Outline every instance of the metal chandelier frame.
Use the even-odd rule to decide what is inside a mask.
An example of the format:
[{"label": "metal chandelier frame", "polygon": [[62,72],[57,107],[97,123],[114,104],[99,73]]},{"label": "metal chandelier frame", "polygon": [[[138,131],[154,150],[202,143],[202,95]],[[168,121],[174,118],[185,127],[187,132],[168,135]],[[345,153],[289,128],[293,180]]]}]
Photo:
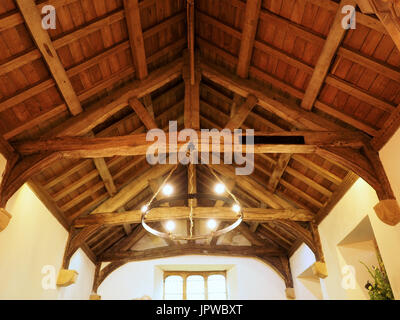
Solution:
[{"label": "metal chandelier frame", "polygon": [[[193,171],[188,180],[190,192],[182,196],[171,197],[157,201],[154,200],[167,183],[170,178],[177,168],[178,164],[169,172],[166,178],[154,194],[150,201],[146,204],[142,213],[141,221],[143,228],[153,235],[166,239],[177,240],[196,240],[207,239],[225,234],[233,230],[240,225],[243,220],[243,212],[242,207],[237,199],[225,185],[210,166],[206,164],[207,167],[216,179],[225,186],[225,189],[231,198],[209,194],[193,193]],[[238,205],[240,209],[237,213],[233,211],[236,215],[236,221],[224,228],[219,230],[213,231],[207,234],[195,235],[193,233],[193,229],[194,225],[193,218],[193,200],[198,199],[203,199],[205,198],[215,200],[220,200],[233,205]],[[145,222],[152,209],[160,207],[162,204],[176,200],[186,200],[187,198],[190,210],[189,216],[190,224],[190,235],[179,234],[175,234],[171,232],[162,232],[151,227]]]}]

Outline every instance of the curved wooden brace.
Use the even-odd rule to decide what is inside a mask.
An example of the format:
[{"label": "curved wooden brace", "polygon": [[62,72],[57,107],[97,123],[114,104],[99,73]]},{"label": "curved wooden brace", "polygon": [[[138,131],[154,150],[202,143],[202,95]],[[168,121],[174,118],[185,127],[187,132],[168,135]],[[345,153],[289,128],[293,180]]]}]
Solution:
[{"label": "curved wooden brace", "polygon": [[311,250],[315,254],[317,261],[320,257],[320,255],[315,245],[313,237],[310,231],[307,230],[298,224],[294,222],[286,220],[280,220],[278,221],[274,221],[274,224],[279,225],[293,234],[298,238],[302,240]]},{"label": "curved wooden brace", "polygon": [[395,197],[378,152],[373,149],[369,144],[365,144],[363,148],[359,151],[349,148],[335,148],[329,147],[319,148],[317,151],[318,154],[331,158],[348,168],[365,180],[373,188],[374,188],[380,201],[374,208],[377,215],[384,223],[393,226],[397,225],[400,221],[400,207]]},{"label": "curved wooden brace", "polygon": [[54,162],[62,158],[62,155],[59,153],[47,153],[45,154],[39,154],[27,157],[22,159],[18,162],[14,162],[14,165],[8,167],[8,172],[6,169],[6,177],[2,180],[0,193],[1,197],[0,202],[0,207],[5,207],[7,202],[18,189],[22,187],[32,176],[36,174],[50,165]]},{"label": "curved wooden brace", "polygon": [[378,153],[367,147],[363,148],[363,151],[367,153],[365,156],[362,152],[349,148],[342,148],[324,147],[322,148],[318,148],[317,153],[322,156],[335,161],[341,164],[358,175],[366,181],[371,187],[375,189],[380,200],[395,199],[394,194],[392,190],[386,174],[381,163]]},{"label": "curved wooden brace", "polygon": [[[256,256],[247,256],[245,257],[259,259],[270,267],[284,280],[287,287],[293,287],[293,282],[292,277],[290,271],[288,272],[284,271],[290,266],[287,264],[282,263],[281,257]],[[113,272],[124,265],[130,262],[133,262],[134,260],[130,261],[125,260],[121,261],[116,261],[112,262],[102,269],[97,272],[97,275],[94,280],[93,291],[96,292],[104,280]],[[179,256],[186,255],[186,253],[181,254],[177,253],[172,255],[166,255],[166,257],[174,257]],[[288,257],[284,257],[288,261]]]},{"label": "curved wooden brace", "polygon": [[77,234],[75,230],[71,230],[70,234],[64,254],[62,267],[64,268],[62,269],[68,269],[69,264],[70,260],[73,255],[86,240],[98,230],[101,226],[99,225],[93,225],[85,228],[79,231]]}]

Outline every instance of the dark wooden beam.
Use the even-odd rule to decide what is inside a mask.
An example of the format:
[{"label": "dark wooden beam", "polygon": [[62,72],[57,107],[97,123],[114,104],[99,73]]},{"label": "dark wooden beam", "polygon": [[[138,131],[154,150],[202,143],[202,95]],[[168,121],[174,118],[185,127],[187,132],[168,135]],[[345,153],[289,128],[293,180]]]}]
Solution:
[{"label": "dark wooden beam", "polygon": [[213,255],[236,256],[254,257],[260,255],[279,256],[285,254],[282,250],[260,246],[232,246],[220,245],[213,247],[206,245],[201,245],[192,244],[188,245],[184,245],[173,247],[166,247],[144,250],[146,251],[131,251],[111,253],[105,253],[99,257],[101,261],[107,262],[110,261],[137,261],[185,255]]},{"label": "dark wooden beam", "polygon": [[[50,139],[43,139],[32,141],[18,142],[13,145],[16,151],[22,155],[26,156],[42,152],[57,152],[65,157],[72,158],[87,158],[110,157],[118,155],[123,156],[146,155],[148,148],[154,144],[154,141],[147,141],[147,134],[132,134],[134,135],[123,136],[94,138],[86,137],[61,137]],[[254,143],[254,153],[315,153],[318,148],[343,148],[347,147],[356,148],[362,147],[367,141],[361,134],[353,133],[349,131],[334,132],[326,131],[290,131],[277,133],[263,132],[254,132],[255,139],[259,139],[263,138],[266,142]],[[226,145],[221,141],[213,141],[210,136],[202,135],[200,131],[197,132],[198,141],[193,142],[197,150],[211,150],[210,147],[219,146],[221,151],[232,152],[234,148],[241,148],[246,151],[246,146],[237,141],[230,145]],[[173,146],[168,142],[170,133],[166,133],[167,141],[165,145],[167,151]],[[177,141],[178,148],[183,146],[188,143],[184,141]],[[243,132],[242,136],[247,135]]]},{"label": "dark wooden beam", "polygon": [[197,59],[193,62],[194,66],[192,71],[191,68],[191,56],[189,52],[185,51],[184,56],[184,62],[183,69],[182,73],[185,84],[185,93],[184,116],[185,128],[190,128],[196,130],[200,130],[200,90],[201,74],[197,60]]},{"label": "dark wooden beam", "polygon": [[[243,220],[249,222],[257,222],[262,223],[268,221],[280,220],[307,221],[311,221],[315,218],[311,212],[305,209],[297,209],[293,208],[281,209],[255,208],[243,208]],[[76,219],[72,225],[76,228],[80,228],[92,225],[121,225],[125,223],[141,223],[141,218],[142,214],[140,210],[122,212],[104,211],[100,211],[96,210],[96,214],[94,214]],[[171,220],[180,220],[187,219],[190,211],[188,207],[160,207],[152,209],[147,218],[147,221],[152,222]],[[208,219],[213,218],[222,221],[235,220],[236,216],[229,207],[195,207],[193,210],[193,215],[195,219]]]}]

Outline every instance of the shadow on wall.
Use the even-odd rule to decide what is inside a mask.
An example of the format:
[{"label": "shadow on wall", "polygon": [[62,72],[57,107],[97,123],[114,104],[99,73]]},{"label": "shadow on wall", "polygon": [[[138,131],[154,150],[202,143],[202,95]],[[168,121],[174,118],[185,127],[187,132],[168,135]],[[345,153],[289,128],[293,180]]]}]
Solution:
[{"label": "shadow on wall", "polygon": [[342,286],[345,290],[349,300],[369,300],[368,292],[365,288],[366,281],[371,280],[371,276],[365,267],[361,262],[365,263],[369,267],[374,266],[378,266],[378,262],[376,254],[378,250],[373,230],[368,216],[366,216],[337,246],[338,259],[344,275]]}]

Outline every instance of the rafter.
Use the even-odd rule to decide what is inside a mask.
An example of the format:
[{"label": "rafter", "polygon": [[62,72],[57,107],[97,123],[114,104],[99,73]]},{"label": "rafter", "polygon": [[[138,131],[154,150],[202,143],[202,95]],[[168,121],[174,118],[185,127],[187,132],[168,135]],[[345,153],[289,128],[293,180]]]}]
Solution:
[{"label": "rafter", "polygon": [[78,231],[76,230],[71,230],[70,234],[64,254],[63,260],[63,264],[62,265],[64,269],[68,269],[69,263],[71,258],[76,251],[84,244],[86,240],[96,232],[100,229],[100,225],[92,225]]},{"label": "rafter", "polygon": [[82,107],[63,66],[62,65],[60,60],[48,34],[42,27],[42,19],[34,1],[32,0],[17,0],[16,2],[33,37],[37,46],[46,62],[57,85],[72,115],[76,115],[82,112]]},{"label": "rafter", "polygon": [[342,40],[344,37],[347,30],[342,25],[343,16],[341,8],[346,5],[353,5],[355,8],[355,0],[342,0],[339,6],[331,28],[316,65],[312,76],[304,96],[301,106],[307,110],[311,110],[315,102],[323,84],[332,62],[332,60],[340,45]]},{"label": "rafter", "polygon": [[142,79],[146,78],[148,74],[147,67],[143,36],[140,15],[139,0],[124,0],[124,4],[125,14],[127,22],[131,47],[132,55],[134,59],[135,69],[138,78]]},{"label": "rafter", "polygon": [[239,55],[239,59],[237,68],[237,72],[238,76],[244,78],[248,77],[249,64],[250,66],[254,46],[254,42],[257,30],[258,23],[262,0],[256,0],[254,1],[248,1],[246,4],[244,18],[244,24],[242,33],[241,37],[241,41]]}]

